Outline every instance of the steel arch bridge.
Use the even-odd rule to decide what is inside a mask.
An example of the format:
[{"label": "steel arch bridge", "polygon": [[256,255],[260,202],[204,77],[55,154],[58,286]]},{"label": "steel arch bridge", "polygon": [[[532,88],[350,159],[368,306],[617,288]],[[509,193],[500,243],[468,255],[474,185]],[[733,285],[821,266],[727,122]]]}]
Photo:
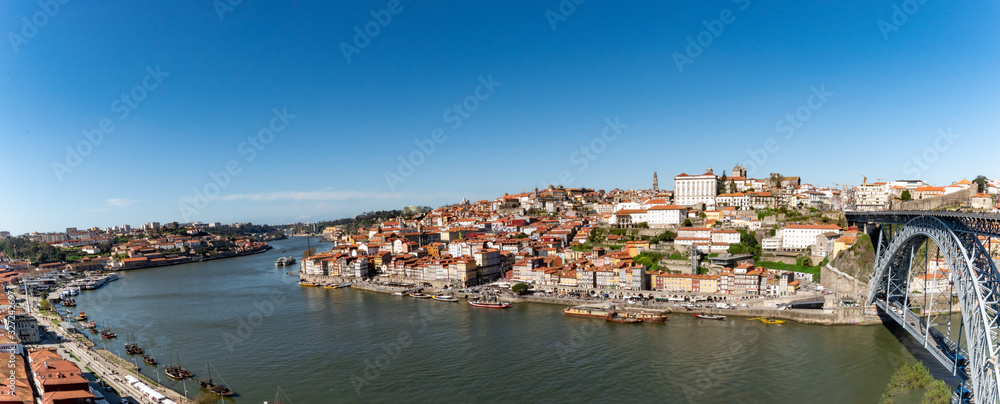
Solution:
[{"label": "steel arch bridge", "polygon": [[[846,217],[852,223],[863,227],[871,237],[876,250],[876,261],[869,290],[869,305],[874,304],[899,323],[956,376],[965,382],[964,388],[971,390],[977,403],[1000,403],[1000,368],[997,363],[1000,352],[1000,274],[990,252],[1000,246],[993,242],[993,237],[1000,237],[1000,215],[952,212],[906,211],[884,212],[847,212]],[[953,325],[953,308],[961,309],[960,319]],[[961,401],[961,390],[953,392],[953,401]]]}]

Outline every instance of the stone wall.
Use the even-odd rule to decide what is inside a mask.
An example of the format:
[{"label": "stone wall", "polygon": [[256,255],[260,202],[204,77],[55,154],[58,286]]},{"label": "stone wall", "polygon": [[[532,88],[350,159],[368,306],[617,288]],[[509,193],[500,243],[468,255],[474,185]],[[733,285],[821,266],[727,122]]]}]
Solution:
[{"label": "stone wall", "polygon": [[868,284],[840,271],[832,266],[828,264],[821,268],[821,284],[825,289],[836,293],[842,297],[852,297],[856,299],[861,299],[858,302],[863,304],[868,295]]},{"label": "stone wall", "polygon": [[974,187],[945,195],[909,201],[892,201],[890,210],[931,210],[945,207],[962,206],[968,206],[972,197],[976,193]]}]

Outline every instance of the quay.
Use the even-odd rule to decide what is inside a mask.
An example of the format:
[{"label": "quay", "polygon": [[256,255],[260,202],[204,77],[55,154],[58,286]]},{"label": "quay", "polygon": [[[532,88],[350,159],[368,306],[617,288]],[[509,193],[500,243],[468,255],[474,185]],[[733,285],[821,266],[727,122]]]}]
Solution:
[{"label": "quay", "polygon": [[59,350],[61,355],[78,363],[81,368],[89,370],[96,377],[104,381],[114,388],[120,396],[129,398],[132,402],[156,404],[145,396],[144,393],[126,381],[125,376],[133,375],[145,384],[174,402],[180,404],[193,404],[192,400],[144,375],[138,373],[136,365],[108,351],[96,348],[93,342],[86,337],[75,335],[64,329],[45,316],[36,316],[40,325],[52,329],[61,342]]},{"label": "quay", "polygon": [[[664,312],[672,315],[695,314],[703,314],[753,318],[758,317],[769,317],[795,321],[802,324],[823,325],[881,325],[883,319],[867,307],[842,307],[822,309],[780,309],[755,306],[726,309],[706,306],[714,304],[705,302],[702,307],[684,307],[672,302],[645,302],[638,304],[628,304],[623,301],[614,299],[591,299],[539,294],[535,295],[517,295],[507,290],[492,289],[501,294],[502,300],[517,303],[523,302],[569,306],[601,304],[615,304],[620,311],[638,311],[642,310]],[[429,294],[448,294],[461,299],[473,298],[479,296],[480,292],[466,292],[438,287],[407,284],[391,285],[369,282],[346,277],[306,275],[299,273],[301,281],[322,284],[336,284],[352,282],[352,288],[378,293],[393,294],[418,288]]]}]

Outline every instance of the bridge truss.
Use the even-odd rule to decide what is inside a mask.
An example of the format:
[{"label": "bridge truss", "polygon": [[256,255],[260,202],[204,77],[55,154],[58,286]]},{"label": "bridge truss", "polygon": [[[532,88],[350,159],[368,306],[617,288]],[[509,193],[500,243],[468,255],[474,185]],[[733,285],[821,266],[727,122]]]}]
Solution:
[{"label": "bridge truss", "polygon": [[[1000,216],[980,214],[894,211],[848,213],[847,217],[851,222],[877,225],[876,261],[870,289],[869,304],[875,304],[901,325],[956,376],[962,378],[971,389],[978,403],[1000,403],[1000,369],[997,364],[1000,353],[1000,275],[990,253],[994,237],[1000,237]],[[953,324],[953,309],[961,309],[961,318]]]}]

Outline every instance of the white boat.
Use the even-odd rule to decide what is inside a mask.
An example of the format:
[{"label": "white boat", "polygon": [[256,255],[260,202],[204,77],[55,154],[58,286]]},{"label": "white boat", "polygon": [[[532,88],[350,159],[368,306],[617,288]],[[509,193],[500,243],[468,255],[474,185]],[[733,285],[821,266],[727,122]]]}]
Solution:
[{"label": "white boat", "polygon": [[450,295],[435,295],[431,297],[435,300],[450,302],[457,302],[460,300]]}]

